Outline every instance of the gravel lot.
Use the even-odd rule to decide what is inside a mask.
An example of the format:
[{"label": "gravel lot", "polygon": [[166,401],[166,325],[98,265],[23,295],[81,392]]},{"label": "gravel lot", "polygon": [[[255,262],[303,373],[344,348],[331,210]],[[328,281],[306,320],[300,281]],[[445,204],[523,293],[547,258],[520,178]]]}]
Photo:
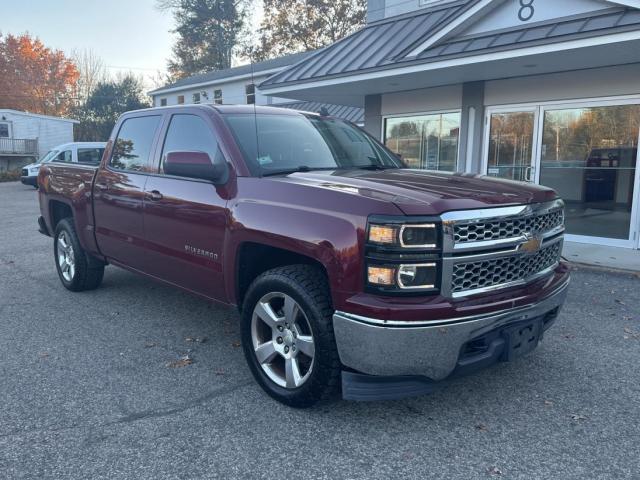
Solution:
[{"label": "gravel lot", "polygon": [[[542,478],[640,478],[640,278],[633,276],[586,270],[575,270],[569,301],[558,322],[535,353],[512,364],[501,364],[430,396],[385,403],[354,403],[339,401],[311,410],[297,411],[273,402],[253,382],[239,346],[238,314],[112,267],[108,268],[102,289],[77,295],[66,291],[59,283],[52,259],[52,241],[36,232],[37,198],[34,189],[14,183],[0,186],[0,478],[325,478],[329,479],[444,478]],[[167,366],[189,352],[195,363],[178,369]]]}]

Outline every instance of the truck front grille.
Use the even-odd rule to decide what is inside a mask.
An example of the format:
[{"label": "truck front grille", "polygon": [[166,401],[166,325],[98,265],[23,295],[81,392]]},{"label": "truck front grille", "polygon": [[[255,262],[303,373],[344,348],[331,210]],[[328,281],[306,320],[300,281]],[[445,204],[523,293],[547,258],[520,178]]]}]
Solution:
[{"label": "truck front grille", "polygon": [[451,292],[456,293],[481,289],[502,285],[507,285],[513,282],[525,281],[557,264],[560,256],[562,243],[558,242],[544,248],[532,255],[519,254],[511,256],[481,261],[473,261],[465,263],[458,263],[453,266],[453,271],[451,287]]},{"label": "truck front grille", "polygon": [[559,199],[544,203],[448,212],[442,215],[443,233],[443,250],[441,290],[444,296],[459,298],[510,287],[527,284],[548,273],[559,263],[562,250],[564,226],[564,203]]},{"label": "truck front grille", "polygon": [[471,223],[464,223],[456,224],[453,229],[454,241],[456,244],[472,242],[499,240],[518,237],[528,233],[534,234],[549,231],[559,226],[563,225],[564,217],[562,208],[557,210],[542,214],[533,216],[491,221],[483,221]]}]

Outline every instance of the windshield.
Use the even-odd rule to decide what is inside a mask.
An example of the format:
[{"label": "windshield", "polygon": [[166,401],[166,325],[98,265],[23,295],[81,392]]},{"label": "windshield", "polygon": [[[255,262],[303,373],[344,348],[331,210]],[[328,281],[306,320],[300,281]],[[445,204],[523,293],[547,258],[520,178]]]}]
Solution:
[{"label": "windshield", "polygon": [[367,169],[398,168],[403,166],[401,161],[393,154],[375,142],[361,130],[341,120],[321,118],[315,116],[266,114],[229,114],[224,117],[242,151],[248,167],[253,175],[260,176],[283,172],[359,168]]},{"label": "windshield", "polygon": [[51,161],[58,153],[58,151],[56,150],[51,150],[38,162],[41,163],[47,163]]}]

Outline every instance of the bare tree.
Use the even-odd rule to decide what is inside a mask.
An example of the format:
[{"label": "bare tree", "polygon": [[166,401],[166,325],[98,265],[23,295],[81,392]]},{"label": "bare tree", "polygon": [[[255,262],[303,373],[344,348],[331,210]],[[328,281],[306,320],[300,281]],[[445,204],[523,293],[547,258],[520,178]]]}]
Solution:
[{"label": "bare tree", "polygon": [[102,82],[106,82],[109,78],[108,72],[103,60],[99,57],[89,48],[84,50],[76,50],[72,52],[72,58],[78,69],[80,74],[77,86],[77,95],[80,103],[84,103],[93,92],[98,84]]}]

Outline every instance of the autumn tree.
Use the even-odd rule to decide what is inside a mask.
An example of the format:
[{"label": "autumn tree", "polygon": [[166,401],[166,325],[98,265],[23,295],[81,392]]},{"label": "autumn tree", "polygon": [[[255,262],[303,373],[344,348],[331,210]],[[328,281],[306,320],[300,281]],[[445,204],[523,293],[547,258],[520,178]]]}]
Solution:
[{"label": "autumn tree", "polygon": [[254,60],[263,60],[288,54],[317,49],[335,42],[361,27],[365,24],[366,10],[366,0],[263,0],[264,16],[258,32],[258,45],[253,51],[247,50],[246,54],[251,55]]},{"label": "autumn tree", "polygon": [[74,105],[79,72],[72,60],[66,57],[62,51],[47,48],[40,40],[27,34],[18,36],[10,35],[0,37],[0,108],[8,108],[42,114],[58,116],[68,114]]},{"label": "autumn tree", "polygon": [[178,37],[173,49],[173,57],[169,62],[168,69],[172,76],[176,79],[213,70],[230,68],[234,54],[239,50],[239,46],[246,19],[245,5],[248,0],[158,0],[159,8],[172,11],[177,25],[175,31]]}]

